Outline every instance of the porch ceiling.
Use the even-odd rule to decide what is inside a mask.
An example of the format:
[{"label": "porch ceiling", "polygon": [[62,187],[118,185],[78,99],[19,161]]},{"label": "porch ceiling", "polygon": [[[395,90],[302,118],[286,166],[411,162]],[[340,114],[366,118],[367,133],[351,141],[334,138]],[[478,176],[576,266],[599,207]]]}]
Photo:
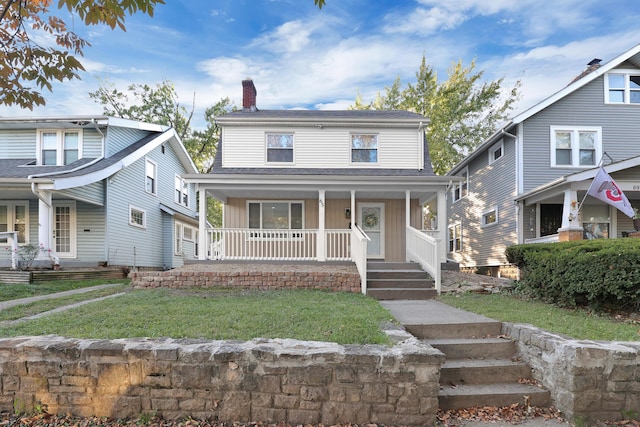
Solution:
[{"label": "porch ceiling", "polygon": [[[246,188],[242,189],[208,189],[207,194],[219,200],[223,201],[229,198],[264,199],[314,199],[318,198],[319,190],[265,189],[267,188]],[[391,190],[363,189],[354,189],[356,199],[405,199],[405,189],[393,191]],[[327,189],[325,192],[326,199],[351,199],[351,190],[331,190]],[[436,195],[435,191],[430,192],[422,190],[418,191],[411,191],[411,198],[415,199],[426,200]]]}]

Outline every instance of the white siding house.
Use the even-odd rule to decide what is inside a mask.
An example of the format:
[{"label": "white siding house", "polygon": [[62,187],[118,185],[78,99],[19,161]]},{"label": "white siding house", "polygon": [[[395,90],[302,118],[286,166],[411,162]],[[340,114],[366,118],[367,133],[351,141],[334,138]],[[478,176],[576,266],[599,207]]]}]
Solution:
[{"label": "white siding house", "polygon": [[503,250],[510,245],[530,242],[622,237],[633,231],[632,220],[612,207],[592,197],[585,196],[601,164],[635,206],[640,207],[640,51],[639,45],[604,64],[596,59],[569,85],[515,117],[448,173],[452,177],[468,176],[468,182],[462,192],[456,185],[448,195],[449,229],[448,258],[470,268],[487,268],[496,275],[508,264]]},{"label": "white siding house", "polygon": [[[189,195],[186,203],[177,203],[174,196],[176,175],[195,173],[195,167],[174,130],[163,126],[102,116],[55,118],[0,118],[0,232],[17,232],[19,246],[30,245],[43,249],[35,263],[45,267],[57,262],[62,268],[107,265],[156,268],[172,268],[182,265],[184,258],[194,258],[195,241],[190,238],[168,257],[163,251],[164,246],[172,247],[183,240],[185,235],[175,236],[176,227],[166,227],[164,223],[181,224],[179,231],[197,229],[195,194],[193,184],[187,188]],[[0,265],[10,265],[10,251],[0,251]],[[0,245],[9,246],[11,238],[0,239]],[[152,172],[147,165],[154,165]]]},{"label": "white siding house", "polygon": [[[424,129],[429,120],[421,115],[405,111],[348,111],[260,110],[256,105],[257,92],[251,79],[243,81],[243,109],[217,117],[216,122],[221,128],[221,139],[211,174],[184,175],[188,181],[196,184],[202,211],[207,197],[214,197],[223,203],[223,228],[208,230],[202,215],[200,225],[201,246],[209,249],[200,253],[201,259],[260,260],[354,261],[361,270],[368,259],[388,261],[418,261],[439,281],[439,265],[444,259],[444,231],[446,224],[443,215],[439,230],[427,233],[422,230],[422,206],[427,202],[437,203],[444,212],[446,187],[452,178],[437,176],[432,171]],[[361,252],[357,242],[365,242],[366,252]]]}]

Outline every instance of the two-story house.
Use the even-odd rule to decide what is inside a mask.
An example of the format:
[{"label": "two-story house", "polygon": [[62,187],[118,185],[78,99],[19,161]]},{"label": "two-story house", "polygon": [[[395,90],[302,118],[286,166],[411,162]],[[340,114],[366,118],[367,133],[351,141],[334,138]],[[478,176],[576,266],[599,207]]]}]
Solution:
[{"label": "two-story house", "polygon": [[448,195],[448,258],[470,268],[489,268],[494,275],[506,268],[505,248],[510,245],[529,242],[621,237],[633,230],[632,219],[614,208],[586,194],[601,164],[635,206],[640,207],[640,76],[640,44],[608,62],[601,65],[599,60],[591,61],[586,70],[564,88],[513,118],[460,163],[449,172],[448,176],[462,178],[461,182],[454,185]]},{"label": "two-story house", "polygon": [[[0,233],[0,245],[10,248],[10,232],[17,232],[18,246],[31,245],[42,249],[36,264],[47,265],[58,263],[62,268],[96,266],[100,264],[135,267],[170,268],[182,265],[183,259],[196,257],[198,225],[194,187],[183,180],[181,174],[197,172],[190,157],[173,129],[153,124],[102,116],[72,116],[40,118],[0,118]],[[0,264],[10,265],[10,251],[0,251]]]},{"label": "two-story house", "polygon": [[[217,117],[216,122],[221,128],[221,139],[211,174],[185,175],[187,181],[196,183],[199,194],[200,211],[204,211],[206,197],[213,197],[223,203],[223,228],[207,231],[204,218],[200,218],[201,245],[210,249],[200,252],[200,259],[258,260],[355,261],[362,269],[367,259],[394,261],[417,260],[416,252],[428,247],[419,257],[429,258],[430,272],[439,279],[439,262],[444,261],[444,241],[434,232],[430,235],[422,230],[422,205],[434,199],[444,212],[446,187],[452,178],[433,175],[424,129],[428,119],[420,115],[405,111],[259,110],[256,105],[257,91],[251,78],[243,82],[243,109]],[[362,255],[355,241],[366,241],[366,254]],[[446,227],[443,216],[441,230]]]}]

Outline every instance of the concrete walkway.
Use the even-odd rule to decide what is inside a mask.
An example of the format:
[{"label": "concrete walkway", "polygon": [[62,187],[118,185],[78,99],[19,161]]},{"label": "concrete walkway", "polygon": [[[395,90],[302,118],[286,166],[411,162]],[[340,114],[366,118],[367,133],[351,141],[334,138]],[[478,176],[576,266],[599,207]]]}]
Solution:
[{"label": "concrete walkway", "polygon": [[0,302],[0,311],[6,309],[16,306],[28,304],[44,300],[64,297],[103,289],[112,287],[121,286],[121,284],[105,284],[90,287],[86,287],[72,290],[49,294],[12,300],[4,301]]},{"label": "concrete walkway", "polygon": [[393,316],[403,325],[423,325],[480,323],[491,322],[496,320],[483,316],[458,309],[438,301],[432,300],[389,300],[385,301],[380,301],[381,305],[390,311]]}]

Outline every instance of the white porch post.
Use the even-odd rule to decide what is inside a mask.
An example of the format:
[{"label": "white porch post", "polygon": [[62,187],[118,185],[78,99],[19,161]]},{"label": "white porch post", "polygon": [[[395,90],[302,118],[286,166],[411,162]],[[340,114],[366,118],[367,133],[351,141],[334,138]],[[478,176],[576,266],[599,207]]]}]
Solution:
[{"label": "white porch post", "polygon": [[440,262],[446,262],[446,257],[448,241],[447,212],[446,190],[438,190],[437,195],[437,225],[438,235],[440,239],[438,251],[440,255]]},{"label": "white porch post", "polygon": [[[52,248],[53,242],[53,216],[52,197],[51,192],[36,190],[39,198],[38,211],[38,245],[42,245],[46,251],[41,251],[37,259],[44,260],[48,260],[51,254],[55,254],[55,248]],[[48,251],[50,248],[51,252]]]},{"label": "white porch post", "polygon": [[198,258],[200,260],[206,260],[209,248],[208,247],[208,239],[206,227],[207,209],[206,190],[200,187],[199,183],[197,187],[199,201],[199,205],[198,209],[199,217],[198,216],[199,224],[198,243],[199,247]]},{"label": "white porch post", "polygon": [[357,217],[356,212],[355,191],[356,190],[351,190],[351,199],[350,203],[351,215],[351,219],[350,228],[354,228],[353,227],[356,222]]},{"label": "white porch post", "polygon": [[583,236],[583,228],[580,221],[578,208],[579,204],[577,196],[577,191],[573,189],[567,189],[564,193],[564,197],[562,219],[562,224],[560,229],[558,229],[559,241],[582,240]]},{"label": "white porch post", "polygon": [[[410,220],[411,216],[410,207],[410,194],[411,194],[410,190],[406,190],[405,195],[405,237],[407,233],[407,229],[411,226]],[[407,262],[409,262],[410,261],[408,253],[405,247],[405,257]]]},{"label": "white porch post", "polygon": [[318,223],[317,250],[317,260],[322,262],[326,260],[325,225],[325,190],[319,190],[318,206],[319,208]]}]

